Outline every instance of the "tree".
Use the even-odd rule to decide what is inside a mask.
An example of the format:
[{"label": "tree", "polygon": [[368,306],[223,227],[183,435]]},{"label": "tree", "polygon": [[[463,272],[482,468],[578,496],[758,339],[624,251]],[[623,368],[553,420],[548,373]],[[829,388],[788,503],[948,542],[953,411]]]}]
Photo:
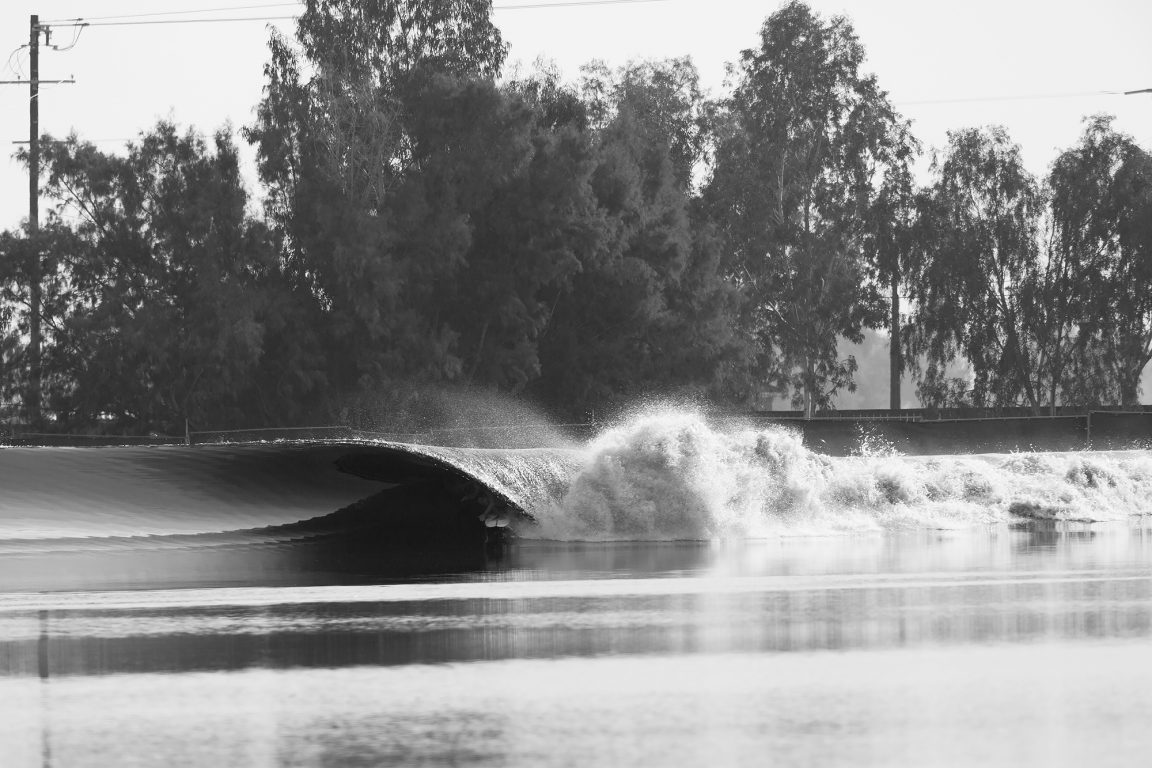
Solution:
[{"label": "tree", "polygon": [[[258,384],[272,384],[261,369],[270,345],[268,285],[274,281],[277,267],[263,228],[246,215],[247,196],[240,179],[237,151],[227,132],[218,132],[211,150],[202,136],[163,122],[128,147],[127,156],[107,155],[73,137],[63,143],[47,143],[45,194],[57,203],[46,228],[44,321],[48,330],[45,354],[45,398],[60,428],[182,431],[186,420],[197,426],[231,426],[289,415],[309,387],[298,382],[273,400]],[[304,375],[297,359],[285,366]]]},{"label": "tree", "polygon": [[585,68],[582,89],[595,147],[595,165],[589,180],[600,222],[600,246],[582,264],[570,290],[561,294],[542,346],[543,376],[537,391],[558,409],[580,418],[595,410],[612,410],[643,394],[696,392],[723,387],[728,374],[725,366],[740,347],[729,322],[734,298],[720,277],[713,241],[698,234],[706,221],[693,209],[692,171],[702,157],[706,135],[706,106],[694,67],[685,58],[631,64],[614,71],[597,64]]},{"label": "tree", "polygon": [[1050,326],[1041,321],[1045,294],[1037,289],[1040,266],[1038,231],[1044,201],[1036,180],[1023,168],[1019,149],[1001,127],[950,132],[948,149],[932,163],[935,180],[920,198],[918,226],[919,262],[908,280],[916,308],[909,352],[913,358],[924,354],[932,371],[940,371],[960,354],[969,361],[975,374],[974,406],[1027,404],[1038,412],[1044,397],[1044,378],[1052,352]]},{"label": "tree", "polygon": [[[25,399],[30,386],[31,366],[28,341],[30,334],[32,305],[30,291],[33,280],[38,280],[41,288],[40,314],[42,334],[40,381],[41,402],[45,403],[44,393],[59,389],[62,383],[46,360],[52,349],[52,341],[68,298],[67,274],[61,267],[61,255],[78,251],[82,246],[74,231],[55,218],[51,218],[42,224],[34,240],[25,233],[6,231],[0,234],[0,402],[19,404],[0,416],[11,417],[21,414],[25,418],[29,417]],[[39,260],[39,269],[34,268],[35,260]]]},{"label": "tree", "polygon": [[698,71],[689,57],[660,60],[633,61],[613,71],[600,61],[594,61],[582,67],[580,89],[593,129],[603,131],[622,120],[630,120],[649,143],[648,152],[667,153],[676,186],[685,192],[693,189],[693,177],[698,165],[704,160],[711,129],[713,106],[705,97],[700,87]]},{"label": "tree", "polygon": [[916,188],[912,178],[911,164],[920,151],[919,142],[910,134],[906,125],[896,125],[892,145],[884,147],[882,180],[867,211],[863,236],[867,261],[877,273],[877,277],[889,286],[889,339],[890,409],[898,411],[901,407],[900,384],[904,370],[900,294],[905,274],[913,268],[910,263],[915,249]]},{"label": "tree", "polygon": [[872,76],[861,73],[865,52],[847,19],[837,16],[826,22],[802,2],[791,2],[768,18],[761,29],[759,48],[746,50],[732,73],[736,89],[725,104],[717,135],[714,168],[705,194],[724,241],[727,274],[745,293],[744,323],[760,340],[767,378],[786,383],[808,414],[828,405],[839,387],[853,388],[854,359],[837,360],[837,337],[860,342],[862,327],[882,324],[884,304],[864,251],[865,226],[883,165],[899,153],[906,130]]},{"label": "tree", "polygon": [[434,308],[433,292],[460,272],[472,241],[472,216],[490,195],[494,183],[524,167],[530,116],[504,101],[492,81],[502,65],[506,49],[490,19],[490,0],[390,0],[368,3],[345,0],[310,0],[297,25],[298,50],[286,39],[273,34],[265,93],[256,122],[245,134],[257,146],[261,179],[268,189],[267,213],[284,249],[281,257],[294,287],[309,294],[316,305],[331,387],[338,394],[390,379],[451,380],[466,375],[457,333]]},{"label": "tree", "polygon": [[394,88],[415,71],[429,69],[444,74],[492,80],[499,75],[507,52],[499,31],[491,21],[492,0],[306,0],[306,6],[297,23],[297,34],[305,59],[315,67],[319,77],[346,85],[367,82],[379,87]]},{"label": "tree", "polygon": [[1152,157],[1129,137],[1114,130],[1111,117],[1101,115],[1090,118],[1078,145],[1062,153],[1054,163],[1048,178],[1053,233],[1052,261],[1059,266],[1057,278],[1065,287],[1058,292],[1056,304],[1068,329],[1068,356],[1077,375],[1065,378],[1069,395],[1080,401],[1100,403],[1118,399],[1125,406],[1138,405],[1140,373],[1152,357]]},{"label": "tree", "polygon": [[[589,183],[593,168],[593,152],[578,109],[571,102],[573,96],[544,72],[536,78],[512,82],[498,90],[492,84],[466,86],[485,90],[494,111],[489,117],[472,110],[455,115],[437,109],[413,111],[435,117],[435,130],[448,132],[433,143],[442,149],[413,178],[423,191],[421,210],[442,210],[445,200],[454,200],[461,222],[466,224],[466,243],[454,268],[430,271],[423,279],[432,289],[427,300],[455,335],[455,348],[461,362],[460,380],[520,394],[541,375],[540,341],[550,328],[560,296],[568,291],[573,278],[601,247],[602,224]],[[438,227],[416,221],[410,229],[416,233],[434,233]],[[434,241],[427,246],[427,262],[442,245]],[[422,143],[429,137],[422,129],[416,133]]]}]

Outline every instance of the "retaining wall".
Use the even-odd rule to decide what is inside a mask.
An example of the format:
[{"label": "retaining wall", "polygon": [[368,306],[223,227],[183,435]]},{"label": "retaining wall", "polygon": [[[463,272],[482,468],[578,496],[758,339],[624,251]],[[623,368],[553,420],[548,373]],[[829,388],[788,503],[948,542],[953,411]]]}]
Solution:
[{"label": "retaining wall", "polygon": [[810,450],[829,455],[845,456],[890,446],[901,453],[909,455],[929,455],[959,453],[1005,453],[1022,451],[1122,450],[1136,448],[1152,449],[1152,413],[1093,412],[1081,416],[1027,417],[917,421],[850,419],[776,419],[760,417],[761,422],[783,425],[799,431]]}]

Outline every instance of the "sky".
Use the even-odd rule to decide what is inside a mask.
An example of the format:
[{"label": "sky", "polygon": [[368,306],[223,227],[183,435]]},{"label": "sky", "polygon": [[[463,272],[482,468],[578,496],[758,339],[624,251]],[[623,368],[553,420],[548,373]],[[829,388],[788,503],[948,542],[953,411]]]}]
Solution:
[{"label": "sky", "polygon": [[[1041,176],[1060,149],[1075,143],[1085,115],[1106,111],[1117,116],[1116,126],[1152,148],[1152,95],[1102,95],[1098,92],[1152,88],[1152,57],[1148,49],[1152,4],[1145,0],[1048,1],[813,0],[809,3],[822,15],[845,14],[851,19],[868,53],[867,63],[927,148],[943,146],[949,129],[1001,123],[1021,145],[1029,170]],[[163,117],[210,133],[226,122],[237,128],[250,123],[261,94],[269,23],[291,33],[291,20],[87,27],[69,51],[41,50],[42,79],[76,78],[76,83],[42,87],[40,129],[62,137],[73,130],[110,152]],[[635,59],[690,55],[712,95],[723,94],[726,64],[737,60],[741,50],[756,45],[758,28],[779,3],[738,0],[672,0],[514,9],[501,6],[553,3],[557,0],[496,0],[494,18],[510,48],[509,61],[530,66],[540,56],[555,61],[567,77],[577,78],[581,65],[595,58],[616,65]],[[0,9],[0,55],[5,57],[2,80],[28,74],[26,49],[7,54],[28,41],[28,17],[32,12],[47,20],[161,12],[165,20],[229,16],[288,16],[297,7],[268,0],[90,0],[86,2],[5,0]],[[28,134],[27,86],[0,85],[0,140],[6,150],[0,164],[0,228],[16,226],[27,213],[26,172],[9,155]],[[62,48],[70,44],[76,30],[58,24],[51,41]],[[172,11],[237,8],[182,15]]]},{"label": "sky", "polygon": [[[1090,3],[1061,0],[809,0],[821,15],[844,14],[852,21],[868,55],[867,64],[927,149],[944,146],[949,129],[1001,124],[1020,145],[1028,170],[1041,177],[1060,150],[1076,143],[1085,116],[1102,112],[1116,115],[1116,127],[1152,148],[1152,93],[1126,96],[1102,93],[1152,88],[1152,58],[1148,45],[1152,6],[1148,0],[1096,0]],[[63,137],[73,131],[112,152],[162,118],[209,133],[227,123],[236,128],[250,124],[262,90],[269,24],[291,33],[293,21],[288,20],[87,27],[69,50],[41,49],[40,76],[44,79],[76,78],[76,83],[41,87],[40,131]],[[510,6],[554,4],[558,0],[495,0],[494,20],[510,47],[508,62],[529,67],[540,57],[554,61],[568,79],[578,77],[580,65],[597,58],[616,66],[635,59],[690,56],[700,71],[703,86],[714,96],[723,95],[726,65],[756,43],[760,25],[782,3],[739,0],[626,0],[597,5],[515,8]],[[28,76],[27,50],[13,50],[28,42],[29,14],[38,13],[42,21],[165,12],[157,20],[292,15],[295,6],[270,0],[42,0],[4,0],[0,9],[0,80]],[[16,227],[27,214],[27,176],[10,155],[28,135],[28,89],[20,85],[0,85],[0,140],[6,150],[0,160],[0,229]],[[63,49],[72,43],[76,30],[57,23],[51,42]],[[249,180],[254,181],[252,151],[244,148]],[[172,12],[210,8],[200,15]]]}]

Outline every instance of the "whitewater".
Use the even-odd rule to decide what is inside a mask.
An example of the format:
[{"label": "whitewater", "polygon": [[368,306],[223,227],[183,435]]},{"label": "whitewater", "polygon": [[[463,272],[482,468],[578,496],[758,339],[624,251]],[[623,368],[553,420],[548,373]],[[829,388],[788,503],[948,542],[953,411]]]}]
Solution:
[{"label": "whitewater", "polygon": [[524,500],[538,525],[522,525],[521,534],[531,538],[607,540],[742,539],[884,530],[944,529],[1036,519],[1084,523],[1112,522],[1152,514],[1152,452],[1144,450],[932,456],[901,456],[890,447],[865,441],[855,457],[825,457],[804,447],[800,434],[777,427],[717,428],[697,413],[664,411],[638,417],[599,436],[583,449],[578,470],[560,499]]},{"label": "whitewater", "polygon": [[1126,520],[1152,513],[1152,452],[1143,450],[1096,452],[902,456],[885,444],[864,440],[857,456],[831,457],[809,451],[798,433],[780,428],[719,428],[697,413],[667,411],[643,415],[602,434],[583,449],[579,468],[560,499],[528,499],[525,506],[539,522],[521,528],[524,536],[568,540],[645,540],[755,538],[917,528],[957,528],[1027,519],[1090,523]]},{"label": "whitewater", "polygon": [[692,410],[664,408],[636,414],[581,445],[566,443],[534,449],[457,448],[372,441],[293,441],[214,445],[88,448],[2,448],[0,454],[0,542],[123,539],[182,537],[182,545],[197,543],[195,538],[240,531],[267,539],[314,535],[337,519],[345,532],[367,523],[386,526],[398,509],[418,518],[421,504],[468,516],[479,531],[500,526],[522,541],[708,541],[927,529],[953,529],[1027,521],[1079,523],[1123,522],[1152,514],[1152,452],[1146,450],[906,456],[877,441],[863,440],[855,456],[831,457],[807,449],[798,433],[781,427],[720,424]]}]

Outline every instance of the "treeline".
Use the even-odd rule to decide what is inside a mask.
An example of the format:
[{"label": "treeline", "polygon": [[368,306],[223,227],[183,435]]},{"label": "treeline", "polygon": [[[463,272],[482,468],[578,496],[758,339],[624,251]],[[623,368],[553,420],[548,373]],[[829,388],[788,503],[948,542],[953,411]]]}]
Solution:
[{"label": "treeline", "polygon": [[[923,150],[874,77],[863,71],[865,53],[847,18],[823,19],[801,2],[789,3],[765,20],[757,47],[741,52],[727,97],[708,100],[689,59],[642,62],[615,69],[593,62],[571,83],[545,66],[510,73],[489,0],[307,0],[294,40],[272,34],[264,95],[254,123],[239,132],[257,151],[260,188],[246,190],[231,130],[205,136],[161,122],[119,154],[104,153],[77,137],[44,145],[42,192],[54,205],[36,240],[17,230],[0,234],[0,388],[8,403],[25,404],[37,370],[43,407],[55,429],[150,431],[298,424],[319,418],[379,427],[368,416],[404,411],[425,387],[466,385],[517,394],[562,417],[582,419],[652,393],[702,396],[739,406],[763,391],[783,392],[810,411],[827,408],[838,389],[854,387],[855,360],[837,357],[837,339],[860,340],[865,327],[894,329],[925,405],[1027,405],[1135,403],[1141,371],[1152,352],[1152,157],[1103,117],[1090,118],[1080,143],[1062,154],[1042,181],[1023,170],[1019,149],[999,127],[957,130],[935,157],[928,186],[916,186],[912,169]],[[38,354],[29,344],[30,284],[39,277],[43,342]],[[948,380],[943,371],[959,358],[971,364],[976,383]]]}]

